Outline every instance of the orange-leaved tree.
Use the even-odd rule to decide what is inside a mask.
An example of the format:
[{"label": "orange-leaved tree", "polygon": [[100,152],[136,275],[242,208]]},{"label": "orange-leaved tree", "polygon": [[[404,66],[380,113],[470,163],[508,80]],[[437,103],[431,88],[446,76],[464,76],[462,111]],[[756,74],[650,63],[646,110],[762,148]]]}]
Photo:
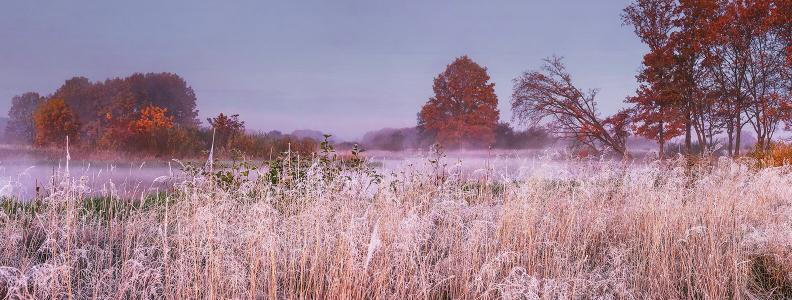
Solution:
[{"label": "orange-leaved tree", "polygon": [[173,128],[174,124],[174,117],[168,114],[168,109],[151,105],[143,108],[139,113],[137,118],[129,123],[129,130],[133,137],[133,146],[139,149],[160,154],[165,153],[168,147],[168,139],[167,130]]},{"label": "orange-leaved tree", "polygon": [[139,135],[149,135],[158,130],[165,129],[169,129],[173,127],[174,117],[167,114],[168,109],[155,106],[147,106],[142,109],[138,118],[131,123],[129,129],[133,132]]},{"label": "orange-leaved tree", "polygon": [[68,135],[72,143],[78,140],[78,136],[80,125],[78,118],[72,110],[63,99],[56,98],[39,105],[33,115],[35,127],[35,137],[34,142],[36,146],[64,145]]},{"label": "orange-leaved tree", "polygon": [[497,106],[498,101],[494,91],[494,83],[489,82],[490,78],[485,67],[480,66],[467,56],[463,56],[456,59],[441,73],[434,80],[433,90],[434,94],[422,108],[418,116],[418,126],[426,134],[433,135],[437,142],[447,146],[488,146],[495,143],[495,130],[498,124],[499,114]]}]

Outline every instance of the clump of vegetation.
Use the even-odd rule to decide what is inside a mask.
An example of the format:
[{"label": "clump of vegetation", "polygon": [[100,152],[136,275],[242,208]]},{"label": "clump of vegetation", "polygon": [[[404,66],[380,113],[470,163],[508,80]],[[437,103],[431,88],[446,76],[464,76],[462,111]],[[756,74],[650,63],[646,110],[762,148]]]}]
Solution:
[{"label": "clump of vegetation", "polygon": [[67,135],[72,147],[79,150],[74,152],[86,155],[93,155],[102,152],[140,156],[150,156],[166,158],[200,158],[211,145],[217,146],[217,156],[231,157],[233,151],[241,151],[252,157],[265,158],[287,150],[304,153],[314,153],[318,141],[287,135],[272,135],[245,131],[244,122],[236,115],[219,114],[213,118],[208,118],[208,127],[201,126],[197,116],[196,94],[179,75],[168,73],[132,74],[128,77],[108,79],[102,82],[92,82],[83,77],[76,77],[68,80],[54,93],[46,97],[30,92],[14,97],[9,112],[9,122],[5,132],[11,142],[32,145],[40,149],[64,147]]},{"label": "clump of vegetation", "polygon": [[375,168],[362,154],[365,150],[355,143],[348,154],[339,154],[330,140],[331,135],[325,134],[324,139],[319,145],[320,151],[309,155],[305,154],[301,151],[294,151],[290,149],[277,154],[274,158],[258,163],[248,158],[239,150],[234,149],[231,164],[225,164],[212,156],[207,164],[200,165],[189,162],[182,165],[182,171],[191,178],[202,177],[209,178],[220,187],[227,190],[239,189],[242,185],[267,183],[274,187],[281,186],[289,187],[307,180],[308,175],[317,174],[326,182],[330,182],[341,176],[351,180],[350,175],[360,173],[371,177],[371,183],[378,183],[382,177]]},{"label": "clump of vegetation", "polygon": [[771,143],[768,150],[763,150],[758,147],[748,154],[753,158],[757,160],[758,165],[761,167],[777,167],[792,164],[792,143],[778,142]]}]

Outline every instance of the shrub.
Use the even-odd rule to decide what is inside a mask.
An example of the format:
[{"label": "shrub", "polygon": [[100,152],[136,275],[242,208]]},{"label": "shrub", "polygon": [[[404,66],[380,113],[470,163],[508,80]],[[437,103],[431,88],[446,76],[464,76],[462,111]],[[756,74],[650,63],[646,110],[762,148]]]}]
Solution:
[{"label": "shrub", "polygon": [[761,168],[762,167],[775,167],[792,164],[792,142],[783,142],[779,141],[777,142],[772,142],[769,151],[762,151],[755,148],[749,155],[757,160]]}]

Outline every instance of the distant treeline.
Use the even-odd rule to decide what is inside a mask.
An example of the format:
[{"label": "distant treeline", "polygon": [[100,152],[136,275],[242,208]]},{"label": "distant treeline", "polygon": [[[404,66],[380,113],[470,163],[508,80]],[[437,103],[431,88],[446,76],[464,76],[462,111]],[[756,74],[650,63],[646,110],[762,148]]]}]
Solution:
[{"label": "distant treeline", "polygon": [[[426,134],[414,126],[405,128],[386,128],[366,133],[361,140],[362,145],[368,149],[392,151],[399,151],[411,149],[425,149],[437,141],[431,136]],[[500,122],[494,130],[494,143],[490,145],[494,148],[503,149],[540,149],[548,146],[555,140],[547,131],[540,127],[531,127],[525,130],[515,130],[507,123]]]},{"label": "distant treeline", "polygon": [[[251,157],[269,157],[288,150],[306,154],[314,152],[324,137],[320,131],[299,130],[287,135],[277,131],[265,132],[245,131],[245,122],[237,115],[220,114],[206,120],[208,126],[204,126],[199,119],[195,93],[182,77],[172,73],[137,73],[127,77],[94,82],[82,77],[75,77],[68,80],[52,94],[44,96],[32,91],[13,97],[4,134],[7,141],[43,148],[63,147],[68,140],[71,147],[87,154],[102,152],[161,157],[190,157],[203,156],[214,145],[215,152],[220,156],[245,155]],[[365,148],[395,151],[425,148],[438,141],[436,137],[415,127],[398,129],[384,129],[366,134],[361,142]],[[522,131],[514,130],[508,123],[498,123],[495,129],[492,143],[478,146],[508,149],[541,148],[553,141],[547,131],[537,127]],[[352,148],[352,143],[341,143],[339,149]]]},{"label": "distant treeline", "polygon": [[28,92],[13,98],[6,130],[6,139],[12,142],[32,145],[42,148],[64,146],[68,135],[70,146],[88,152],[110,151],[162,157],[190,157],[204,154],[211,146],[214,138],[214,147],[219,154],[243,153],[254,156],[267,156],[290,149],[299,152],[312,152],[317,146],[317,140],[274,133],[246,133],[244,123],[237,115],[219,114],[216,118],[208,118],[209,127],[200,126],[195,93],[180,76],[172,73],[148,73],[96,82],[92,82],[83,77],[75,77],[67,81],[51,95],[42,96],[34,92]]},{"label": "distant treeline", "polygon": [[5,128],[7,128],[8,118],[2,117],[0,117],[0,140],[4,140],[6,139],[6,135]]}]

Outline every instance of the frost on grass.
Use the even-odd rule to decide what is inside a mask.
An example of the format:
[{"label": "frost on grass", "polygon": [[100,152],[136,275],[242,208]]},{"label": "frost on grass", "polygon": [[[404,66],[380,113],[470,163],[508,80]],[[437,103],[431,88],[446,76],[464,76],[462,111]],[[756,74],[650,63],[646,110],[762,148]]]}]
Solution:
[{"label": "frost on grass", "polygon": [[346,172],[329,180],[314,163],[302,179],[276,184],[266,180],[248,180],[230,188],[207,177],[167,178],[176,183],[166,200],[106,215],[84,204],[90,192],[84,179],[66,178],[36,211],[0,209],[0,298],[405,298],[602,299],[688,298],[792,298],[792,171],[788,167],[756,170],[741,162],[722,160],[712,165],[688,167],[684,162],[669,161],[630,166],[612,162],[585,162],[549,177],[521,171],[517,177],[486,169],[468,176],[455,165],[417,164],[390,172],[377,183],[367,173]]}]

